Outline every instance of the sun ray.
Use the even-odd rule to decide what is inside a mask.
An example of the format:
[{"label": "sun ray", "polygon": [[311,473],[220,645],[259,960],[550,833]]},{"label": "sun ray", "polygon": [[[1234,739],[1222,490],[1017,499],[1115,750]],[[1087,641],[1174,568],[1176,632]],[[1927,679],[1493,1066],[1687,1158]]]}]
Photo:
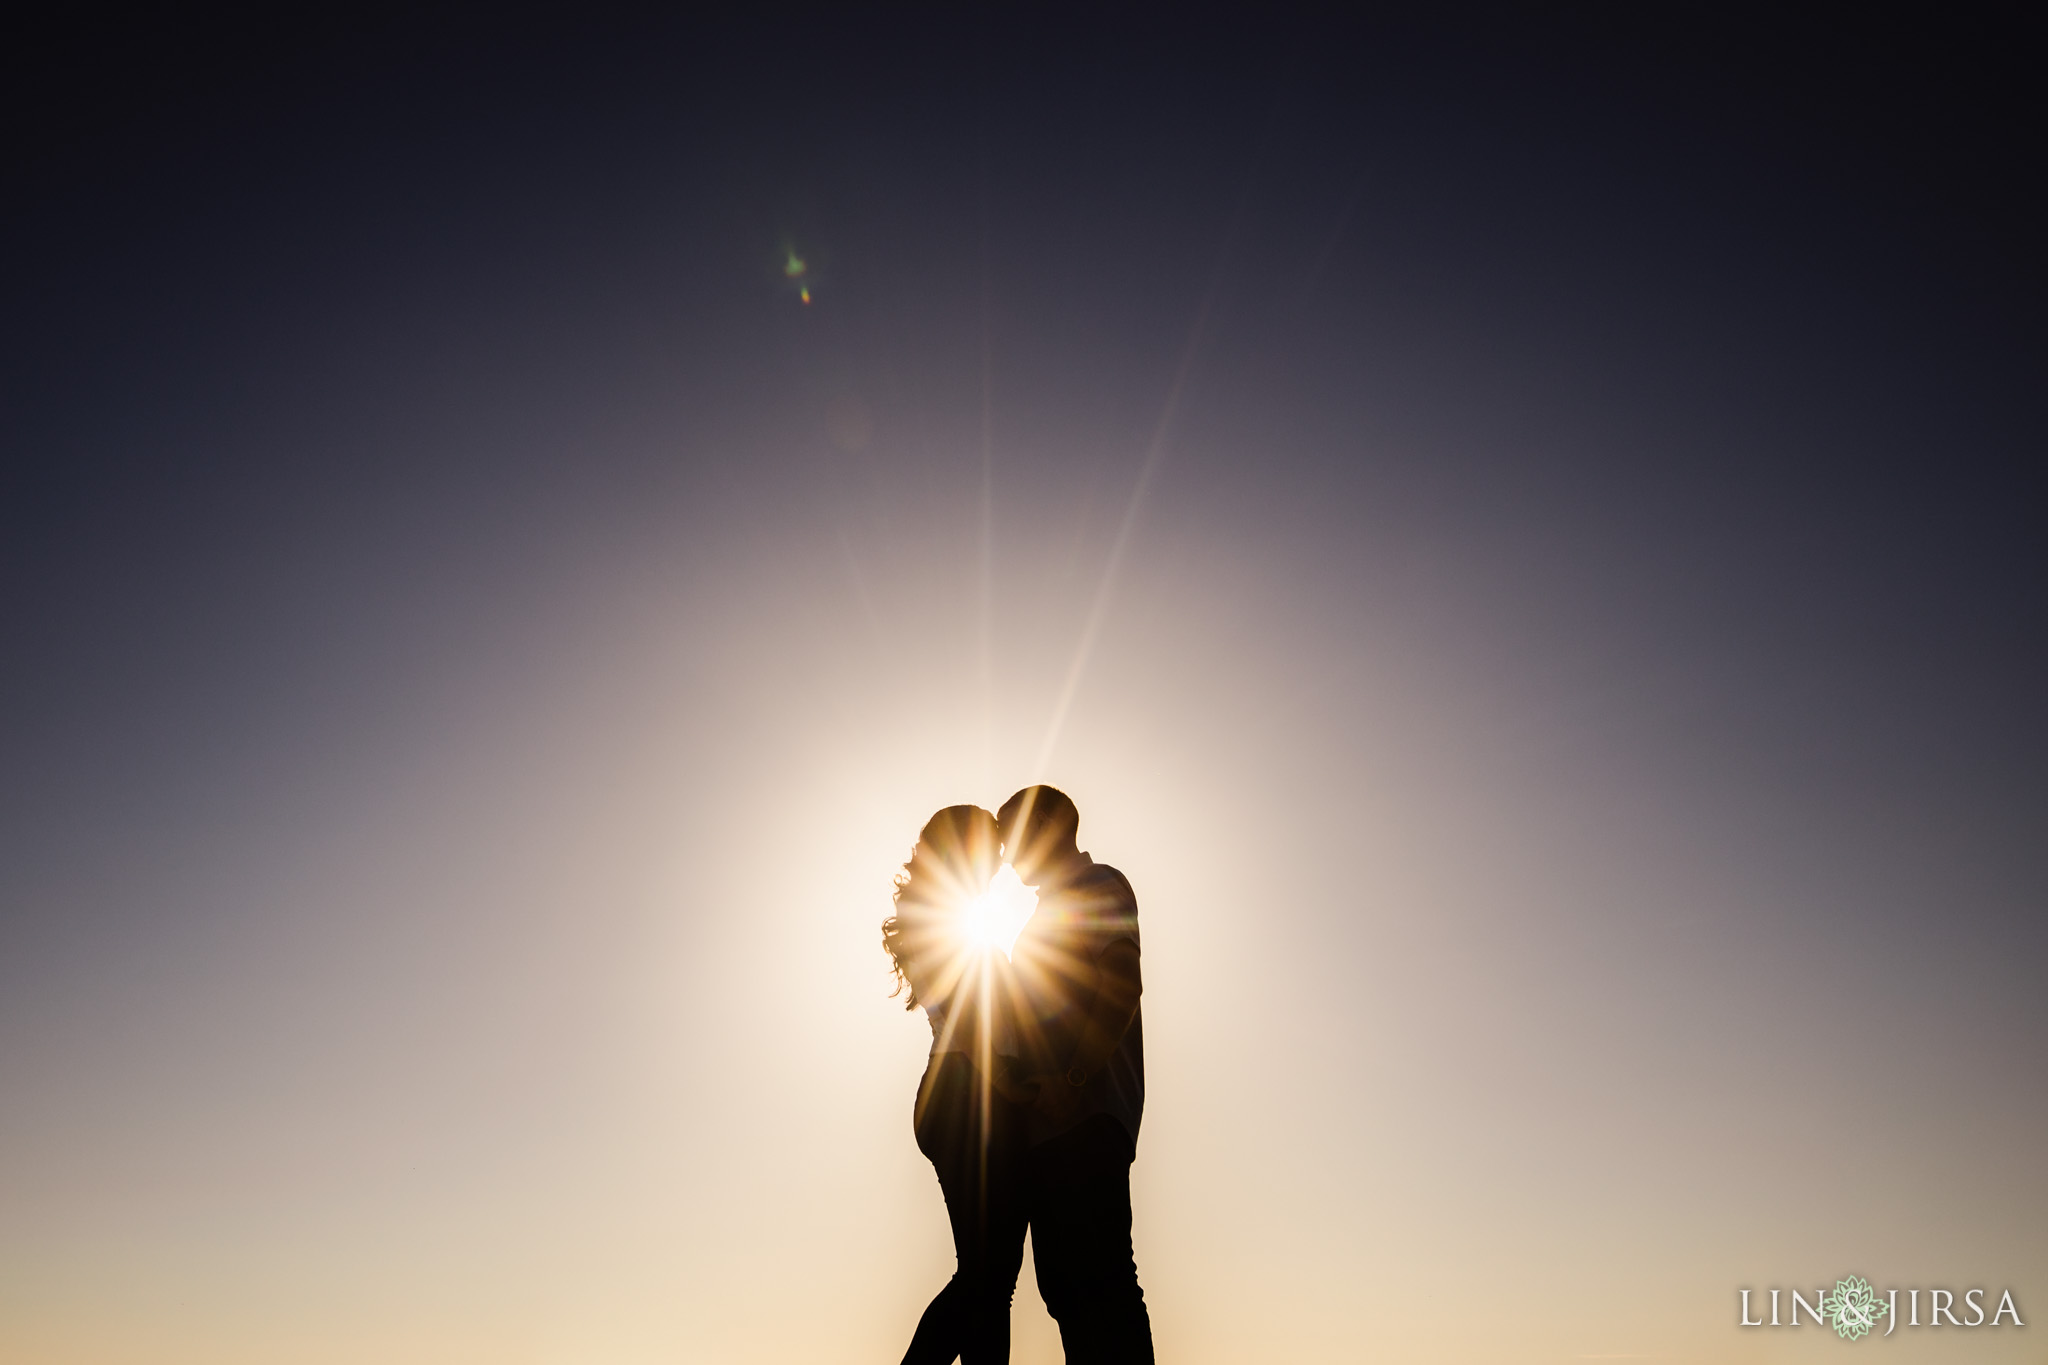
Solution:
[{"label": "sun ray", "polygon": [[984,118],[980,196],[981,380],[981,478],[979,511],[978,640],[982,784],[985,788],[993,779],[994,680],[993,633],[993,455],[991,289],[989,263],[989,211],[990,189]]},{"label": "sun ray", "polygon": [[1045,775],[1106,616],[1118,574],[1149,489],[1166,452],[1172,424],[1203,341],[1235,239],[1247,211],[1257,174],[1254,166],[1228,224],[1209,285],[1200,302],[1122,518],[1039,751],[1031,770],[1035,779]]}]

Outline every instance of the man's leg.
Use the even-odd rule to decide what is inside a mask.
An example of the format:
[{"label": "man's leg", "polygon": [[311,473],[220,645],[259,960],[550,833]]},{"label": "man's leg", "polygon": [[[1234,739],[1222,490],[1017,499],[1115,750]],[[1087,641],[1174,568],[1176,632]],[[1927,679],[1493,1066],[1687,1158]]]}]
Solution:
[{"label": "man's leg", "polygon": [[1033,1148],[1029,1157],[1032,1237],[1039,1291],[1060,1329],[1068,1365],[1152,1365],[1153,1355],[1148,1315],[1137,1277],[1132,1247],[1129,1178],[1132,1150],[1130,1138],[1115,1119],[1099,1114],[1071,1131]]}]

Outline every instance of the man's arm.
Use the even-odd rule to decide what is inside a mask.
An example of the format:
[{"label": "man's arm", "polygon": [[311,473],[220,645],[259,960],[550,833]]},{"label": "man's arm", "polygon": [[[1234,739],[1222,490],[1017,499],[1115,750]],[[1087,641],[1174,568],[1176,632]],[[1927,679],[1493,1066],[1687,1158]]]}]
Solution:
[{"label": "man's arm", "polygon": [[1064,1072],[1033,1077],[1037,1084],[1036,1107],[1055,1122],[1065,1122],[1079,1103],[1080,1087],[1074,1083],[1076,1077],[1083,1085],[1099,1073],[1117,1048],[1135,1017],[1142,990],[1139,949],[1135,941],[1120,939],[1108,945],[1095,965],[1095,985],[1075,1046]]},{"label": "man's arm", "polygon": [[1139,947],[1130,939],[1119,939],[1106,948],[1096,964],[1096,990],[1084,1019],[1074,1053],[1069,1060],[1069,1070],[1090,1079],[1100,1071],[1117,1048],[1135,1016],[1142,991]]}]

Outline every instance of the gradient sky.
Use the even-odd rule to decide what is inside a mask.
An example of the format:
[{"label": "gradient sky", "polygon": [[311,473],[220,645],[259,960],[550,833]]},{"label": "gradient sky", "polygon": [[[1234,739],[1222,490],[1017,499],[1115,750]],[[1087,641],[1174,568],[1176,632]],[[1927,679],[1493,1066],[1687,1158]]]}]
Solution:
[{"label": "gradient sky", "polygon": [[[1134,881],[1145,922],[1149,1101],[1134,1179],[1138,1257],[1163,1361],[1794,1361],[1852,1351],[1945,1365],[2048,1362],[2048,647],[2038,34],[1992,23],[1648,26],[1584,10],[1574,23],[1323,29],[1233,21],[491,28],[450,18],[255,31],[228,23],[56,29],[9,44],[0,515],[0,1361],[50,1365],[893,1361],[951,1262],[942,1201],[908,1125],[928,1030],[892,1000],[876,925],[924,816],[1049,779],[1077,797],[1084,845]],[[1737,1290],[1826,1286],[1848,1273],[1884,1286],[2013,1289],[2029,1326],[1864,1341],[1736,1327]],[[1029,1277],[1017,1307],[1019,1365],[1059,1359]]]}]

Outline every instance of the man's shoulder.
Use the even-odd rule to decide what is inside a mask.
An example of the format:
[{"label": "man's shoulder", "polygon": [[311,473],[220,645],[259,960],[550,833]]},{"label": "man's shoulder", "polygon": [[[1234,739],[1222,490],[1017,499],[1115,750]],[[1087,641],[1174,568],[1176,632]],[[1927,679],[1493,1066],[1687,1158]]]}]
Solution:
[{"label": "man's shoulder", "polygon": [[1100,896],[1113,896],[1128,901],[1134,906],[1136,899],[1134,891],[1127,877],[1118,869],[1105,863],[1094,862],[1075,881],[1074,888]]},{"label": "man's shoulder", "polygon": [[1130,882],[1119,870],[1106,864],[1095,863],[1074,880],[1068,892],[1080,912],[1100,930],[1135,933],[1137,925],[1137,901]]}]

